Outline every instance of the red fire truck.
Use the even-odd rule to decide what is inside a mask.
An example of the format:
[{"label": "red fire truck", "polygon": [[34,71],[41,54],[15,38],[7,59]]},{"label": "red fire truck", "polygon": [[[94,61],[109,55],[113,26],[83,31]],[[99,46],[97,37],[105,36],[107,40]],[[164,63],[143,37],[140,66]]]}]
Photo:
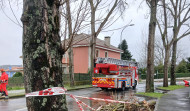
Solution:
[{"label": "red fire truck", "polygon": [[94,73],[97,74],[101,74],[99,73],[106,75],[106,77],[93,77],[92,79],[92,83],[93,87],[100,87],[101,89],[116,88],[116,89],[120,88],[123,90],[128,87],[132,87],[134,90],[136,87],[138,79],[137,62],[132,61],[122,60],[111,58],[97,58],[96,63],[96,65],[94,69]]}]

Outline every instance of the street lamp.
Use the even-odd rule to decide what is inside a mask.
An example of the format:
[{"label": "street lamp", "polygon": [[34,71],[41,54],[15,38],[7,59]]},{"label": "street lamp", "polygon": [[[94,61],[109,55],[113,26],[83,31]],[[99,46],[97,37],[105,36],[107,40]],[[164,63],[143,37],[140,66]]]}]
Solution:
[{"label": "street lamp", "polygon": [[120,60],[122,56],[121,57],[122,51],[121,47],[122,39],[122,34],[125,28],[130,26],[134,26],[134,24],[131,24],[127,25],[122,29],[120,37],[120,51],[121,49],[120,54]]}]

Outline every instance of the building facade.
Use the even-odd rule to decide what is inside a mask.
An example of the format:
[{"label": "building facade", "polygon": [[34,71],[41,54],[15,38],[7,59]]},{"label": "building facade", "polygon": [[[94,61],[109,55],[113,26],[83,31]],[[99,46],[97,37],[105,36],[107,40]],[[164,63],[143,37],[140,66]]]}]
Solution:
[{"label": "building facade", "polygon": [[[80,34],[76,36],[75,37],[73,40],[73,57],[74,73],[88,73],[88,71],[90,67],[90,54],[91,50],[90,45],[90,38],[91,36],[87,34]],[[113,58],[120,59],[120,56],[121,50],[116,47],[111,45],[110,42],[110,37],[105,37],[104,40],[101,40],[97,38],[96,41],[95,58],[100,57],[108,57]],[[63,57],[62,61],[63,65],[63,70],[65,74],[68,74],[69,72],[69,59],[68,50]]]}]

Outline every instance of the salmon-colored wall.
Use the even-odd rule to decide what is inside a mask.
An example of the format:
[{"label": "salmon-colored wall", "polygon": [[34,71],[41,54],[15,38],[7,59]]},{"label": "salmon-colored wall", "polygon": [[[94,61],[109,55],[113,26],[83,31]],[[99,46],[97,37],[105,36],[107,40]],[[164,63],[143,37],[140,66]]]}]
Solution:
[{"label": "salmon-colored wall", "polygon": [[[89,55],[89,47],[85,47],[86,46],[82,47],[73,47],[73,52],[74,62],[73,60],[74,64],[74,73],[87,73],[88,71],[89,57],[88,59]],[[108,54],[108,57],[113,58],[120,59],[120,54],[119,52],[115,52],[104,49],[97,48],[95,48],[99,50],[99,57],[105,57],[105,53],[107,50]],[[68,55],[67,57],[66,55],[67,59],[63,57],[62,62],[64,64],[68,65],[69,61]]]},{"label": "salmon-colored wall", "polygon": [[115,52],[107,50],[103,49],[95,48],[99,50],[99,57],[105,57],[105,52],[107,51],[108,53],[108,57],[118,59],[120,59],[120,53],[119,52]]},{"label": "salmon-colored wall", "polygon": [[74,73],[87,73],[88,71],[88,47],[74,47],[73,49],[74,63]]}]

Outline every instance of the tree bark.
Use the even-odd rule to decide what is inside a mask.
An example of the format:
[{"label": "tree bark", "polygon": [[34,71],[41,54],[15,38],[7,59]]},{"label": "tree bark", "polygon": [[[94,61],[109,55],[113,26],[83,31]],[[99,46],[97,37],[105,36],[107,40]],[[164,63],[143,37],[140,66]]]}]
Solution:
[{"label": "tree bark", "polygon": [[89,0],[89,1],[91,8],[91,34],[92,38],[91,36],[90,46],[91,50],[90,57],[91,62],[90,60],[90,64],[91,68],[90,66],[90,72],[93,78],[94,76],[94,67],[95,55],[95,51],[96,39],[95,24],[95,12],[96,10],[94,6],[93,1]]},{"label": "tree bark", "polygon": [[170,49],[171,48],[166,47],[165,52],[164,66],[164,72],[163,70],[164,74],[163,87],[168,87],[168,69],[169,63],[170,51],[169,53]]},{"label": "tree bark", "polygon": [[176,60],[177,46],[177,40],[175,40],[173,44],[172,58],[171,63],[171,73],[170,71],[171,75],[171,81],[170,85],[176,85],[176,77],[175,73],[176,65]]},{"label": "tree bark", "polygon": [[[62,58],[63,52],[61,48],[61,40],[59,35],[60,25],[59,2],[55,0],[23,0],[23,13],[21,19],[23,23],[23,65],[24,69],[25,89],[26,93],[28,93],[41,90],[52,87],[63,87],[62,72]],[[59,95],[57,96],[32,97],[26,98],[26,104],[29,111],[67,111],[66,103],[66,99],[65,95]]]},{"label": "tree bark", "polygon": [[73,63],[73,58],[74,60],[73,55],[73,51],[72,42],[73,42],[72,38],[73,40],[72,27],[71,13],[70,10],[70,1],[68,0],[66,0],[67,14],[68,29],[69,33],[69,39],[71,39],[71,45],[68,47],[70,47],[69,50],[69,66],[70,80],[70,86],[74,86],[74,78]]},{"label": "tree bark", "polygon": [[95,27],[96,29],[95,21],[96,23],[96,19],[95,16],[97,8],[100,3],[101,2],[103,1],[99,0],[95,3],[97,4],[94,4],[93,0],[88,0],[89,4],[90,2],[91,12],[91,35],[92,37],[90,43],[91,53],[90,57],[91,59],[90,64],[91,68],[90,66],[90,72],[93,77],[94,77],[94,69],[95,57],[95,53],[96,39],[99,34],[100,33],[102,29],[108,21],[109,17],[110,17],[117,6],[119,2],[119,0],[115,0],[114,4],[113,5],[102,22],[101,21],[99,28],[98,26],[97,31],[96,31]]},{"label": "tree bark", "polygon": [[150,8],[151,12],[149,26],[149,30],[148,45],[147,65],[147,69],[146,84],[146,92],[154,92],[154,50],[155,36],[156,24],[156,20],[157,4],[157,0],[151,0],[150,4]]},{"label": "tree bark", "polygon": [[73,50],[72,45],[69,49],[69,66],[70,80],[70,85],[71,87],[74,86],[74,78],[73,65]]}]

